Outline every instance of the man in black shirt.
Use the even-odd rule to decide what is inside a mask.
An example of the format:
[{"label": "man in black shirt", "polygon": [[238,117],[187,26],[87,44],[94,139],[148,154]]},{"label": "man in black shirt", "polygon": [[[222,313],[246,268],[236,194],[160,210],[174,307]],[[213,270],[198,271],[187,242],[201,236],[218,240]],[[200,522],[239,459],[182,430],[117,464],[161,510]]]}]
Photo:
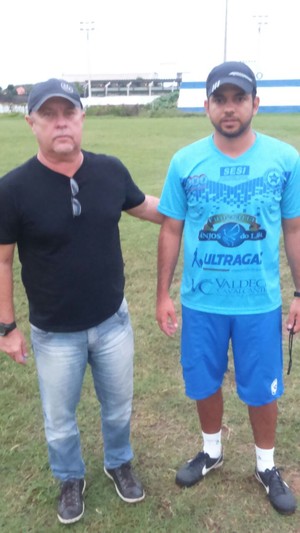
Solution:
[{"label": "man in black shirt", "polygon": [[101,406],[102,431],[104,444],[104,472],[114,483],[118,494],[123,500],[130,503],[142,500],[145,495],[142,485],[132,470],[131,463],[133,455],[130,443],[130,423],[133,388],[133,336],[124,291],[124,276],[118,224],[122,211],[145,220],[160,223],[163,216],[157,212],[158,199],[141,192],[122,163],[114,157],[92,154],[81,149],[82,130],[84,115],[79,95],[73,86],[64,80],[52,79],[34,86],[29,96],[27,121],[37,139],[39,153],[21,166],[11,171],[0,180],[0,349],[21,365],[26,363],[27,351],[25,338],[16,326],[13,303],[12,267],[15,245],[17,245],[22,268],[22,278],[28,298],[32,345],[35,357],[43,407],[45,429],[51,470],[61,484],[58,512],[59,521],[66,524],[78,521],[84,513],[85,466],[81,455],[79,432],[76,420],[76,412],[87,362],[91,365],[96,393]]}]

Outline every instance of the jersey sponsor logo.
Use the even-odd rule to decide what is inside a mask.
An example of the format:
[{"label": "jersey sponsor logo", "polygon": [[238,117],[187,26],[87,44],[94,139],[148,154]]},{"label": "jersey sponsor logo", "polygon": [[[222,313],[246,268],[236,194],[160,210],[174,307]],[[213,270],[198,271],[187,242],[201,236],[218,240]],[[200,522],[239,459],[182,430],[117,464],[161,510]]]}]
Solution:
[{"label": "jersey sponsor logo", "polygon": [[210,231],[200,230],[198,237],[199,241],[215,241],[224,247],[238,247],[246,241],[255,241],[265,239],[266,235],[266,231],[262,229],[262,230],[254,232],[246,229],[241,225],[237,223],[228,223],[221,226],[215,231]]},{"label": "jersey sponsor logo", "polygon": [[265,294],[266,290],[266,281],[263,279],[254,279],[250,278],[246,279],[234,279],[229,280],[224,278],[218,278],[210,279],[206,278],[197,282],[192,278],[192,292],[200,292],[205,295],[224,295],[228,296],[233,295],[240,295],[244,296],[253,295]]},{"label": "jersey sponsor logo", "polygon": [[196,266],[204,270],[221,270],[228,271],[231,269],[228,267],[244,266],[253,265],[262,265],[262,252],[253,254],[252,253],[238,254],[225,254],[205,253],[202,259],[198,257],[198,250],[196,247],[194,254],[192,265],[192,267]]},{"label": "jersey sponsor logo", "polygon": [[247,165],[242,165],[244,166],[238,165],[240,166],[232,166],[220,167],[220,175],[221,177],[228,176],[245,176],[250,174],[250,167]]},{"label": "jersey sponsor logo", "polygon": [[[260,225],[256,221],[255,217],[246,214],[232,215],[221,214],[219,215],[215,215],[209,218],[207,222],[199,232],[198,237],[199,241],[213,241],[217,242],[224,247],[238,247],[246,241],[255,241],[265,239],[266,235],[266,231],[264,229],[260,229]],[[224,221],[226,222],[214,230],[214,225],[219,224]],[[249,229],[247,229],[239,222],[242,222],[249,225]]]}]

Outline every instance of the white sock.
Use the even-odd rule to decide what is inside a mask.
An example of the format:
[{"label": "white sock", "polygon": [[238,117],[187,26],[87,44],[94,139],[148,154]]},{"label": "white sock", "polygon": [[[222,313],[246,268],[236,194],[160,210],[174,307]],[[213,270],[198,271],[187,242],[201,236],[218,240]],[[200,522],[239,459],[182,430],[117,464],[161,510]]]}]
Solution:
[{"label": "white sock", "polygon": [[258,447],[255,444],[256,458],[257,470],[261,472],[263,472],[267,469],[271,470],[274,466],[274,448],[270,449],[262,449]]},{"label": "white sock", "polygon": [[202,430],[203,444],[203,451],[208,454],[211,458],[215,459],[221,456],[222,451],[221,434],[221,430],[218,432],[213,434],[209,434],[205,433]]}]

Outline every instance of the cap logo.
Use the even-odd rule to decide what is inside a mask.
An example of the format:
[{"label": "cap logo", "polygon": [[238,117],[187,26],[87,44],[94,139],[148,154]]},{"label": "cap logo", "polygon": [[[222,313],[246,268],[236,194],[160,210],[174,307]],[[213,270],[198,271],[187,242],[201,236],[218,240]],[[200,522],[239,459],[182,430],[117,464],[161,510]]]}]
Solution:
[{"label": "cap logo", "polygon": [[245,74],[240,72],[233,71],[229,73],[229,76],[236,76],[241,77],[246,79],[250,82],[252,83],[253,81],[250,77]]},{"label": "cap logo", "polygon": [[73,87],[65,82],[62,82],[61,84],[61,88],[66,92],[71,93],[75,92],[74,91]]},{"label": "cap logo", "polygon": [[211,89],[210,92],[211,93],[213,93],[220,85],[220,80],[219,80],[213,84]]}]

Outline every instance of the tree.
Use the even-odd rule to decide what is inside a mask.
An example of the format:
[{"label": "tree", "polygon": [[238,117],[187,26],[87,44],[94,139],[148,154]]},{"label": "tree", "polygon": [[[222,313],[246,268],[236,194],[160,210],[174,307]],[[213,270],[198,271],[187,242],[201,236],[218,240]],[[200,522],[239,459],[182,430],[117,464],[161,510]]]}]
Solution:
[{"label": "tree", "polygon": [[9,84],[6,89],[5,92],[6,95],[12,96],[17,94],[17,92],[15,86],[13,84]]}]

